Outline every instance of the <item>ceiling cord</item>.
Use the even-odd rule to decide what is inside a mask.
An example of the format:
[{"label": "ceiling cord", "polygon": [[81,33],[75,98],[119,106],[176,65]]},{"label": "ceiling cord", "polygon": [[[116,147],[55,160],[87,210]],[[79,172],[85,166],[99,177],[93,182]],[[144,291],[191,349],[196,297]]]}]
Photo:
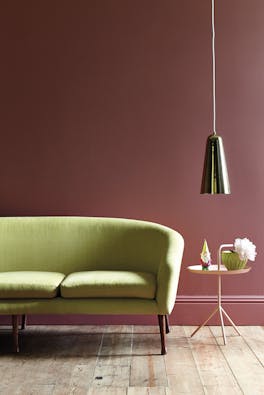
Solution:
[{"label": "ceiling cord", "polygon": [[213,134],[216,135],[216,71],[215,52],[215,0],[212,0],[212,78],[213,98]]}]

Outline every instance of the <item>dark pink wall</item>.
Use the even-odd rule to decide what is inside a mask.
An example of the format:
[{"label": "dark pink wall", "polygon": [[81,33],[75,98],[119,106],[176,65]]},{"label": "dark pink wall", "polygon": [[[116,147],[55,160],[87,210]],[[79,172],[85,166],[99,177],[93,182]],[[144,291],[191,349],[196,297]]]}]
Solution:
[{"label": "dark pink wall", "polygon": [[218,130],[224,140],[230,175],[232,196],[203,196],[199,194],[205,144],[211,128],[211,62],[210,1],[200,0],[100,0],[71,0],[27,1],[14,0],[1,5],[0,37],[1,43],[1,94],[0,215],[70,215],[126,217],[150,220],[165,224],[179,230],[185,238],[186,246],[179,288],[179,295],[214,295],[216,285],[214,281],[187,273],[185,266],[198,263],[203,240],[206,237],[215,259],[217,246],[223,242],[231,243],[236,236],[251,238],[257,246],[258,256],[251,274],[226,280],[223,291],[228,295],[251,295],[264,296],[264,264],[263,260],[264,224],[263,204],[264,200],[263,156],[264,138],[264,54],[263,47],[264,25],[264,0],[216,0],[217,98],[217,120]]}]

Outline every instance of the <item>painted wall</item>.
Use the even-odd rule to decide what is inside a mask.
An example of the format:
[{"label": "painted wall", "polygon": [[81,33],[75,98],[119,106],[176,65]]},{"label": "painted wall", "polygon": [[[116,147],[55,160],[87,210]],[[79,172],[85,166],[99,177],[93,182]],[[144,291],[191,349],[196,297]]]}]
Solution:
[{"label": "painted wall", "polygon": [[[223,290],[231,305],[244,299],[244,303],[237,318],[243,323],[249,310],[251,323],[263,323],[264,289],[264,265],[263,261],[264,231],[263,203],[264,199],[263,158],[264,136],[264,55],[263,46],[264,24],[264,2],[260,0],[216,0],[217,100],[217,130],[224,140],[232,191],[231,196],[205,196],[199,194],[206,137],[210,134],[212,122],[211,107],[211,53],[210,0],[131,0],[23,1],[15,0],[1,5],[1,48],[0,131],[1,135],[0,174],[0,215],[71,215],[123,217],[143,219],[159,222],[177,229],[183,234],[186,244],[179,289],[179,301],[174,312],[174,322],[193,323],[200,320],[211,304],[210,299],[216,292],[216,282],[207,278],[201,278],[186,271],[186,266],[198,263],[204,237],[206,238],[215,260],[218,244],[225,242],[230,243],[237,237],[247,236],[255,242],[258,252],[257,260],[250,274],[233,277],[224,282]],[[207,296],[202,304],[201,296]]]}]

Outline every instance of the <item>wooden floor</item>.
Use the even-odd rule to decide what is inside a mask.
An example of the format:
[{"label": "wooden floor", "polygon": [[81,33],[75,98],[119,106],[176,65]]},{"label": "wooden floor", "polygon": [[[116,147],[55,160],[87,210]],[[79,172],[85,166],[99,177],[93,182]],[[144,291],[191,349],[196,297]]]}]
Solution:
[{"label": "wooden floor", "polygon": [[167,337],[168,355],[160,356],[160,342],[158,327],[116,326],[65,326],[61,327],[29,326],[20,336],[21,353],[17,354],[10,353],[12,346],[11,332],[5,328],[0,329],[0,394],[7,395],[19,394],[24,395],[65,395],[70,394],[81,395],[86,394],[129,395],[220,394],[226,395],[241,394],[255,395],[264,393],[264,327],[240,327],[243,337],[237,336],[231,327],[226,327],[228,344],[224,347],[219,327],[207,327],[200,330],[194,338],[190,338],[193,327],[171,327],[171,332]]}]

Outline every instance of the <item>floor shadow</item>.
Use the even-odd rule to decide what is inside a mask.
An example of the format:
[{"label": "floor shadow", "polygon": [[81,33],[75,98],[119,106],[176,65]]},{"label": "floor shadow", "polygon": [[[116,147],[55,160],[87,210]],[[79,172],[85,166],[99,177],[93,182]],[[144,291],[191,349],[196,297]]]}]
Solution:
[{"label": "floor shadow", "polygon": [[[20,353],[13,353],[13,340],[11,331],[0,331],[0,356],[11,356],[18,359],[49,358],[53,359],[74,358],[78,358],[82,359],[93,358],[99,355],[99,353],[101,358],[107,358],[111,354],[112,357],[121,357],[151,355],[160,355],[159,349],[160,345],[160,341],[159,334],[153,333],[144,333],[140,332],[135,334],[144,336],[147,335],[145,345],[151,347],[151,354],[143,351],[139,353],[136,348],[134,354],[132,349],[132,354],[120,352],[120,344],[115,353],[115,344],[108,355],[100,354],[100,350],[103,335],[114,335],[127,337],[131,337],[132,333],[109,332],[101,333],[103,332],[85,333],[76,331],[68,333],[66,332],[49,332],[46,328],[44,333],[27,330],[20,331],[19,336],[19,341]],[[158,351],[153,353],[153,342],[155,347],[156,342]]]}]

